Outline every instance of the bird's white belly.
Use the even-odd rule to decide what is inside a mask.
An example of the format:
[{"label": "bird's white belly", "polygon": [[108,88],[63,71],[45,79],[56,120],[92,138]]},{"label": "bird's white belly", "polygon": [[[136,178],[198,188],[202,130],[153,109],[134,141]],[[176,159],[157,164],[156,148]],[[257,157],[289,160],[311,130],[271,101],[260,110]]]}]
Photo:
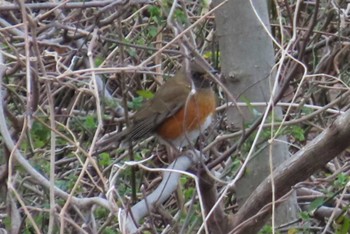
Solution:
[{"label": "bird's white belly", "polygon": [[175,147],[180,148],[194,143],[195,140],[208,128],[211,123],[213,118],[212,115],[209,115],[205,120],[201,126],[200,129],[198,129],[186,132],[186,133],[176,139],[172,141],[172,143]]}]

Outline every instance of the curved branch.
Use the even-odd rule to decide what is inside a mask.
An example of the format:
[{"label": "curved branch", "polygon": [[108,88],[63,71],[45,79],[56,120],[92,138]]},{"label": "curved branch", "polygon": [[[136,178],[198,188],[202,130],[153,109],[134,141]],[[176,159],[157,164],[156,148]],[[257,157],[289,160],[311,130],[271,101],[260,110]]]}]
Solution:
[{"label": "curved branch", "polygon": [[[276,190],[276,200],[280,198],[291,190],[294,185],[306,179],[323,166],[338,155],[350,145],[350,109],[343,114],[339,116],[337,120],[333,123],[317,137],[288,160],[275,169],[272,175],[273,176]],[[255,223],[247,222],[243,225],[239,225],[252,216],[256,214],[267,204],[271,201],[272,194],[271,181],[271,176],[268,176],[258,187],[247,200],[235,216],[233,226],[235,229],[230,233],[256,233],[263,226],[271,211],[271,205],[268,213],[265,213],[257,219],[251,220]]]},{"label": "curved branch", "polygon": [[[178,184],[178,180],[182,173],[187,173],[183,171],[185,171],[189,168],[195,163],[198,163],[200,157],[179,156],[175,161],[170,164],[163,174],[163,178],[161,182],[155,190],[150,194],[142,200],[135,204],[129,211],[125,210],[120,210],[119,215],[120,225],[120,229],[124,233],[137,233],[139,221],[143,218],[158,204],[160,204],[167,200],[176,189]],[[197,155],[196,151],[194,154]]]}]

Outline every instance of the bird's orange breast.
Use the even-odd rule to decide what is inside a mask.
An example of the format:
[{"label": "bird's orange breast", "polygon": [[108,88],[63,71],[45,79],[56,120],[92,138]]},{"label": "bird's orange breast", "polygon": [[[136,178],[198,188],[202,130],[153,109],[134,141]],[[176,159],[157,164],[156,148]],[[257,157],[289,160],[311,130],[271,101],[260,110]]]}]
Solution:
[{"label": "bird's orange breast", "polygon": [[202,127],[206,122],[211,115],[215,112],[216,104],[216,98],[214,92],[210,89],[202,89],[204,90],[199,90],[194,94],[189,97],[185,105],[174,115],[168,118],[156,129],[156,133],[164,140],[170,142],[177,141],[186,134],[189,134],[193,131],[203,130]]}]

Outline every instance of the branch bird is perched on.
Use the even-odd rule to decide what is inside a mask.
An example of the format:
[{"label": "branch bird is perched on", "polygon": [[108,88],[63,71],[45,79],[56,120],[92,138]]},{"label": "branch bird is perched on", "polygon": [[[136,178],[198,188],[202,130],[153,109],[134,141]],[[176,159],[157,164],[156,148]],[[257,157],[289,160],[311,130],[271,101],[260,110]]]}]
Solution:
[{"label": "branch bird is perched on", "polygon": [[185,65],[157,91],[152,99],[146,102],[134,115],[130,127],[118,133],[112,133],[102,138],[97,144],[97,149],[113,142],[135,142],[152,134],[156,134],[160,139],[175,147],[182,147],[187,145],[197,139],[200,134],[210,125],[216,106],[216,98],[210,84],[209,75],[205,70],[198,65],[191,61],[190,70],[186,72]]}]

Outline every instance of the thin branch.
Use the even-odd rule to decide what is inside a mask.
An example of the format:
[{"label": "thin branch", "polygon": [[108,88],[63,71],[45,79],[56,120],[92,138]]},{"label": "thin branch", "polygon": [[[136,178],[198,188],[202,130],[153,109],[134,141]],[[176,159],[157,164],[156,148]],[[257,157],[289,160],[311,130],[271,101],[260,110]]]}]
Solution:
[{"label": "thin branch", "polygon": [[[3,107],[4,107],[4,101],[3,103],[4,98],[2,89],[0,89],[0,132],[3,140],[9,150],[13,152],[13,156],[17,163],[23,167],[25,171],[37,181],[41,185],[47,189],[50,189],[50,182],[40,173],[35,170],[16,147],[8,128],[7,125]],[[84,198],[71,197],[71,202],[78,207],[88,207],[96,204],[106,208],[112,211],[116,210],[115,206],[107,201],[106,199],[98,197]],[[55,194],[63,199],[67,199],[69,196],[66,192],[55,186]],[[5,72],[6,66],[2,64],[0,59],[0,82],[2,85],[2,80],[4,72]]]},{"label": "thin branch", "polygon": [[[132,163],[129,162],[130,166],[137,165],[144,169],[151,171],[163,171],[163,180],[153,192],[133,206],[130,211],[124,210],[120,210],[119,215],[120,225],[120,229],[125,233],[136,233],[138,229],[137,225],[138,225],[140,220],[146,216],[157,204],[162,204],[165,200],[169,198],[176,189],[178,185],[178,180],[182,173],[195,179],[197,189],[198,187],[198,179],[193,175],[184,171],[201,161],[200,154],[197,150],[187,156],[182,156],[178,157],[175,161],[170,164],[167,169],[154,169],[148,168],[142,165],[142,162]],[[199,196],[201,207],[203,207],[202,202],[201,196]],[[205,217],[204,210],[202,209],[203,220]]]},{"label": "thin branch", "polygon": [[[104,1],[76,2],[67,2],[63,4],[60,2],[53,3],[49,2],[33,3],[28,3],[24,4],[24,7],[30,9],[35,10],[48,9],[57,8],[58,7],[62,9],[73,9],[78,8],[80,9],[96,7],[97,8],[104,7],[116,1],[114,0],[108,0]],[[10,3],[9,2],[5,2],[0,5],[0,12],[3,11],[9,11],[18,10],[20,9],[19,5]],[[137,4],[150,4],[154,2],[151,0],[130,0],[130,4],[136,5]]]}]

